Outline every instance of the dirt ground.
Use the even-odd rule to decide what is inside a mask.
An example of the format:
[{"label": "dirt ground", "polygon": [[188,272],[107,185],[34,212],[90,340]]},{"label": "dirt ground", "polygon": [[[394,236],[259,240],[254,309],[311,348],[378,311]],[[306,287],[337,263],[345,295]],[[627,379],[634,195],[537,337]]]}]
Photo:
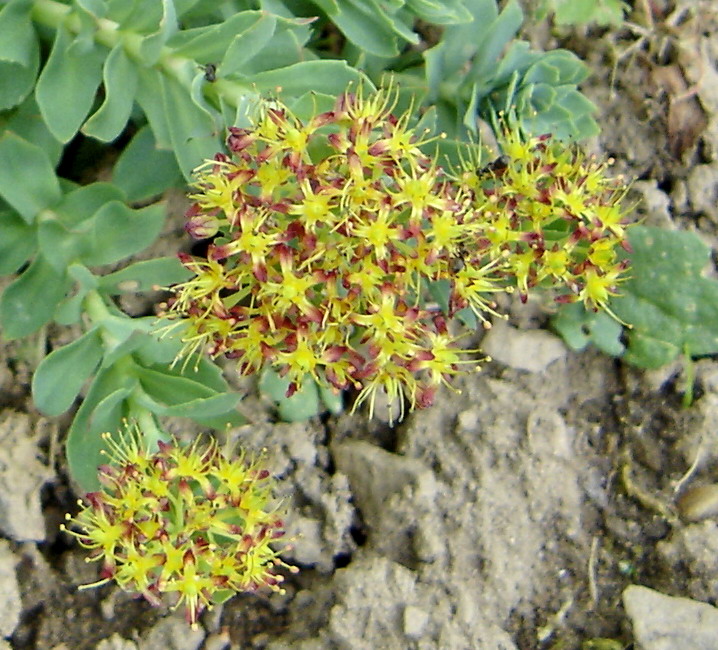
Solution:
[{"label": "dirt ground", "polygon": [[[718,362],[705,358],[696,363],[696,400],[688,409],[680,405],[684,382],[680,364],[646,373],[590,350],[574,354],[548,328],[546,304],[531,300],[528,305],[506,304],[511,320],[492,329],[480,344],[495,360],[456,384],[461,393],[441,392],[434,408],[412,414],[393,428],[379,417],[369,423],[362,412],[291,424],[277,422],[271,407],[251,390],[243,405],[252,423],[227,433],[251,449],[268,448],[274,471],[281,476],[289,531],[297,539],[286,559],[301,568],[299,575],[288,575],[286,595],[244,595],[204,614],[198,632],[189,631],[178,613],[154,609],[112,587],[78,591],[76,585],[94,581],[96,568],[57,526],[76,500],[63,465],[61,447],[69,417],[49,420],[36,413],[28,394],[39,351],[71,339],[74,333],[52,329],[25,341],[0,344],[0,638],[0,649],[119,650],[324,649],[588,649],[718,649],[718,487]],[[655,24],[611,30],[572,31],[558,36],[535,30],[530,37],[545,47],[562,45],[574,50],[596,70],[584,91],[598,105],[602,134],[589,148],[616,159],[615,170],[635,180],[629,199],[645,224],[696,231],[715,251],[718,246],[718,8],[713,1],[654,2]]]}]

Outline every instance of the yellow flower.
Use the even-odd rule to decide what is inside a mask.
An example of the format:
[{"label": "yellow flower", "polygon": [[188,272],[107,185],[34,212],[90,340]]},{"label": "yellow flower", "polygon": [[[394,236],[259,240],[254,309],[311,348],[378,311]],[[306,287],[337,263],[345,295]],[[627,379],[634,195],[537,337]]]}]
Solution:
[{"label": "yellow flower", "polygon": [[[276,567],[285,566],[269,543],[283,538],[282,523],[272,502],[272,480],[259,461],[246,462],[244,455],[230,459],[220,452],[215,442],[204,443],[198,439],[186,448],[175,443],[162,443],[156,453],[142,448],[139,431],[131,425],[117,440],[108,438],[111,464],[100,469],[104,478],[102,491],[89,494],[78,516],[66,518],[75,530],[62,529],[71,534],[98,559],[103,559],[103,578],[87,588],[114,580],[123,589],[144,595],[153,604],[160,602],[164,593],[174,597],[175,606],[184,605],[188,622],[195,626],[201,611],[211,607],[215,595],[265,586],[278,591],[282,577],[275,574]],[[157,495],[151,492],[158,484],[163,486]]]}]

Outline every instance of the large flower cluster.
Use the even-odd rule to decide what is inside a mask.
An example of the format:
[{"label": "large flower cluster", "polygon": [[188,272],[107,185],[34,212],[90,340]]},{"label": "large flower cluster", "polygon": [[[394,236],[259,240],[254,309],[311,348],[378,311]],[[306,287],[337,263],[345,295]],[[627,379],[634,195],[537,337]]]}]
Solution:
[{"label": "large flower cluster", "polygon": [[[203,350],[236,359],[242,372],[251,373],[268,364],[290,380],[290,395],[307,376],[340,390],[350,387],[360,390],[356,405],[367,399],[372,409],[378,388],[391,398],[404,397],[412,407],[430,405],[437,387],[457,373],[466,359],[446,321],[468,306],[487,327],[489,314],[495,314],[494,293],[518,287],[523,297],[531,286],[547,283],[564,287],[566,299],[604,308],[624,269],[615,256],[615,247],[625,241],[617,185],[604,177],[605,166],[584,159],[577,151],[546,138],[522,140],[509,129],[501,142],[509,164],[476,170],[468,164],[449,174],[422,152],[422,135],[409,128],[409,115],[393,116],[391,93],[342,94],[334,109],[303,122],[277,102],[264,108],[250,129],[231,128],[227,145],[232,155],[219,154],[197,170],[187,228],[195,238],[213,238],[206,259],[182,255],[181,260],[195,277],[175,287],[169,314],[183,318],[185,354]],[[429,285],[449,287],[449,310],[445,315],[424,298]]]},{"label": "large flower cluster", "polygon": [[265,585],[277,591],[283,577],[274,573],[277,567],[284,565],[270,545],[284,536],[282,520],[271,507],[272,480],[257,461],[248,462],[242,457],[230,460],[221,453],[214,440],[204,445],[196,441],[188,447],[162,443],[155,454],[143,449],[138,431],[129,429],[119,444],[108,434],[105,439],[111,450],[111,463],[100,468],[101,490],[87,494],[77,517],[65,517],[72,528],[61,527],[76,537],[81,545],[91,551],[91,560],[102,561],[101,580],[90,587],[114,581],[126,590],[141,594],[153,605],[161,604],[163,594],[173,595],[177,605],[184,604],[187,621],[194,626],[203,609],[238,592],[253,591]]}]

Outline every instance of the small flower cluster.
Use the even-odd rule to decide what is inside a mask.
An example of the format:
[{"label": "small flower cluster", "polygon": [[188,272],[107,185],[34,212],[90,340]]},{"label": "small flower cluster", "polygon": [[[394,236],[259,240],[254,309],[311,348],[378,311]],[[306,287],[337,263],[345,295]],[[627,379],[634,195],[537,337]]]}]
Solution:
[{"label": "small flower cluster", "polygon": [[[419,148],[428,143],[409,126],[409,113],[395,117],[390,93],[342,94],[334,109],[303,123],[281,104],[264,107],[251,129],[232,128],[227,142],[231,155],[220,154],[198,169],[186,228],[194,238],[213,238],[206,259],[182,255],[181,260],[195,277],[175,287],[168,314],[183,318],[184,355],[204,350],[236,359],[242,373],[252,373],[269,364],[290,380],[289,395],[309,376],[340,391],[350,386],[360,390],[355,406],[368,399],[372,410],[377,389],[383,389],[391,400],[404,396],[412,407],[430,405],[438,386],[449,381],[467,361],[446,321],[468,306],[488,328],[488,314],[496,314],[492,293],[520,289],[523,298],[529,287],[545,283],[567,287],[567,300],[581,300],[591,308],[604,308],[624,269],[615,259],[615,247],[625,242],[618,185],[604,178],[605,167],[546,137],[522,141],[514,131],[507,131],[501,143],[510,163],[503,168],[476,169],[467,164],[449,174]],[[443,315],[424,298],[432,282],[450,286],[449,312]]]},{"label": "small flower cluster", "polygon": [[481,171],[464,170],[461,180],[470,190],[471,221],[478,221],[480,232],[472,252],[471,262],[502,259],[501,272],[506,279],[513,277],[523,301],[532,286],[546,286],[556,290],[558,301],[581,301],[589,308],[610,311],[607,303],[625,274],[627,261],[617,259],[618,248],[629,250],[626,234],[625,214],[619,204],[626,190],[621,178],[609,178],[605,174],[609,161],[601,162],[585,157],[580,150],[546,136],[523,138],[514,130],[506,129],[500,138],[504,155],[493,165]]},{"label": "small flower cluster", "polygon": [[177,606],[184,603],[187,621],[194,627],[202,610],[239,592],[253,591],[265,585],[279,592],[283,577],[274,572],[279,565],[286,567],[270,544],[284,537],[282,520],[270,507],[272,484],[268,474],[257,461],[247,462],[243,456],[229,461],[220,451],[215,441],[202,445],[196,441],[185,449],[174,443],[161,443],[158,452],[148,453],[141,445],[139,431],[128,428],[122,442],[116,442],[109,434],[104,437],[111,451],[111,464],[100,467],[101,490],[87,494],[77,517],[65,516],[74,529],[61,528],[77,538],[80,544],[91,551],[90,560],[102,560],[101,580],[85,587],[97,586],[113,580],[123,589],[141,594],[153,605],[161,605],[163,594],[175,595]]}]

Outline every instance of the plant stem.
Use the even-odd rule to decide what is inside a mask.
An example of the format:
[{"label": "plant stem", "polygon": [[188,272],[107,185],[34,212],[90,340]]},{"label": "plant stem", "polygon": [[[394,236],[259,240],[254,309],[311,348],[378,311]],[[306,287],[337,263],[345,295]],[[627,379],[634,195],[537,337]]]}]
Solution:
[{"label": "plant stem", "polygon": [[154,415],[148,409],[137,402],[131,395],[127,400],[129,405],[129,419],[136,422],[146,444],[148,452],[153,452],[157,450],[159,441],[166,442],[170,441],[170,436],[160,428]]},{"label": "plant stem", "polygon": [[[146,36],[121,28],[119,23],[103,18],[95,18],[96,29],[93,35],[95,42],[110,49],[121,43],[128,56],[144,67],[148,62],[143,59],[142,47]],[[31,14],[33,19],[40,24],[55,30],[63,27],[74,34],[79,34],[83,27],[79,16],[74,8],[53,0],[35,0]],[[189,93],[193,77],[200,72],[196,61],[190,58],[176,55],[172,48],[163,45],[158,59],[154,66],[186,87]],[[223,80],[221,84],[208,84],[206,97],[235,107],[248,94],[255,94],[251,89],[235,81]]]},{"label": "plant stem", "polygon": [[[157,450],[159,441],[170,441],[170,436],[160,428],[154,415],[149,409],[141,404],[135,396],[131,395],[127,398],[128,408],[128,419],[136,422],[149,451]],[[101,295],[97,291],[93,290],[86,295],[84,301],[85,312],[93,324],[101,327],[101,337],[106,349],[112,349],[121,342],[102,326],[103,321],[112,316],[107,304]],[[114,366],[127,373],[132,373],[133,363],[129,357],[120,357],[115,362]]]}]

